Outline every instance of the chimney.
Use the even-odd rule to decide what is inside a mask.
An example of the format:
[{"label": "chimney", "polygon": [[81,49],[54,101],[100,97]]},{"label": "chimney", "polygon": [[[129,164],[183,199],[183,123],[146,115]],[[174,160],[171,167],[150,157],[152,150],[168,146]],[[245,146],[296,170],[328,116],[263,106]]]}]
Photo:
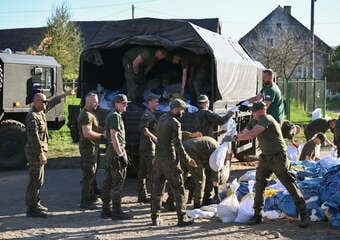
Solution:
[{"label": "chimney", "polygon": [[284,6],[284,11],[290,15],[291,15],[291,6]]}]

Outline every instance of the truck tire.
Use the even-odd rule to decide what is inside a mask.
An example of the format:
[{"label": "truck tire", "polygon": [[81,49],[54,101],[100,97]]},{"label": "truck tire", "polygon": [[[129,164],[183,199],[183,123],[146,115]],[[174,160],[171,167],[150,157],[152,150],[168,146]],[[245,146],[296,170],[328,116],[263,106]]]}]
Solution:
[{"label": "truck tire", "polygon": [[258,157],[261,152],[258,145],[258,141],[256,139],[254,142],[253,140],[253,144],[252,148],[249,149],[239,153],[235,153],[235,158],[242,162],[257,161],[258,159]]},{"label": "truck tire", "polygon": [[5,120],[0,123],[0,170],[7,169],[17,169],[22,168],[26,166],[26,160],[24,151],[24,147],[26,142],[25,125],[17,121],[13,120]]}]

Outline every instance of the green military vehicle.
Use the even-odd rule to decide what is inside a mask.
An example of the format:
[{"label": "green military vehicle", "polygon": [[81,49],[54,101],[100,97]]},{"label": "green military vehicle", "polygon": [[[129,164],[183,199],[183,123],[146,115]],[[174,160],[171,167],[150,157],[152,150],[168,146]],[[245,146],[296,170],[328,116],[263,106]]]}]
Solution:
[{"label": "green military vehicle", "polygon": [[[124,69],[122,63],[122,58],[125,51],[135,46],[160,46],[168,50],[184,50],[194,54],[204,56],[209,62],[209,76],[206,80],[210,88],[211,110],[222,115],[226,113],[225,105],[233,106],[240,101],[256,95],[262,85],[261,79],[262,67],[253,60],[249,56],[238,43],[219,34],[197,26],[188,21],[143,18],[139,19],[110,22],[101,28],[81,55],[80,64],[80,72],[78,86],[78,95],[84,103],[84,98],[89,91],[97,90],[100,85],[106,90],[120,90],[125,88]],[[134,162],[138,160],[139,133],[138,128],[140,118],[143,110],[129,109],[123,114],[127,135],[127,152]],[[256,153],[255,141],[245,141],[234,147],[234,151],[240,160],[246,160],[248,156]],[[74,139],[77,140],[76,121],[80,106],[71,106],[70,117],[70,124]],[[240,129],[244,128],[250,118],[250,112],[238,112],[235,117]],[[186,113],[182,119],[182,125],[185,130],[193,130],[194,113]],[[150,70],[150,74],[172,68],[167,61],[161,61]],[[98,114],[101,124],[108,110],[98,109]],[[174,67],[171,71],[180,71],[182,70]]]},{"label": "green military vehicle", "polygon": [[[24,147],[26,139],[24,120],[27,113],[30,109],[30,105],[33,95],[38,92],[42,92],[49,98],[57,95],[62,92],[62,88],[61,67],[53,57],[45,56],[40,56],[21,54],[15,54],[0,52],[0,144],[0,169],[14,169],[24,167],[26,163],[24,152]],[[47,114],[48,127],[51,129],[58,129],[65,123],[63,108],[63,104],[59,104]]]}]

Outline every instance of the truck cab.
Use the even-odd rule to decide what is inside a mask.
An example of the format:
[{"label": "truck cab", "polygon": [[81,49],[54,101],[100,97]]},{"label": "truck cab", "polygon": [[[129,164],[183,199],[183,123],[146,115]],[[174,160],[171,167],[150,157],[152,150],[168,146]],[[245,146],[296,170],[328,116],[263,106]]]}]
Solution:
[{"label": "truck cab", "polygon": [[[24,120],[27,113],[30,109],[30,105],[32,101],[34,94],[40,92],[45,94],[48,99],[62,93],[62,88],[61,67],[53,57],[21,54],[3,53],[0,53],[0,147],[0,169],[13,169],[22,167],[26,165],[24,150],[26,139]],[[63,125],[65,121],[63,108],[63,104],[59,104],[46,114],[49,129],[59,129]]]}]

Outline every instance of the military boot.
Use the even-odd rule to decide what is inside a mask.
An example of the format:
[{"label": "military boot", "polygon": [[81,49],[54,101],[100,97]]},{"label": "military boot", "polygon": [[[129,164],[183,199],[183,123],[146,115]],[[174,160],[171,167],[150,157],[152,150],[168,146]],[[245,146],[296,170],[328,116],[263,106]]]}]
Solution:
[{"label": "military boot", "polygon": [[106,219],[110,218],[112,217],[112,213],[110,208],[102,208],[101,217],[101,218]]},{"label": "military boot", "polygon": [[48,216],[46,212],[41,211],[37,209],[29,209],[28,211],[27,209],[26,216],[29,217],[33,217],[44,218],[48,218]]},{"label": "military boot", "polygon": [[152,218],[152,225],[155,226],[161,226],[163,222],[163,220],[159,217],[161,216],[157,216],[157,217]]},{"label": "military boot", "polygon": [[133,216],[131,216],[131,215],[127,213],[122,211],[123,210],[119,209],[117,210],[113,210],[111,213],[111,219],[114,220],[129,220],[133,218]]},{"label": "military boot", "polygon": [[249,225],[254,225],[263,223],[262,222],[262,215],[260,214],[255,214],[248,222]]},{"label": "military boot", "polygon": [[306,211],[300,214],[300,220],[299,227],[302,228],[307,228],[309,226],[310,220],[309,212],[307,211]]},{"label": "military boot", "polygon": [[39,202],[37,205],[37,207],[36,207],[38,210],[47,212],[48,210],[48,208],[44,206]]},{"label": "military boot", "polygon": [[180,227],[185,227],[193,224],[194,222],[194,220],[189,218],[186,216],[182,217],[180,217],[178,218],[178,222],[177,226]]}]

